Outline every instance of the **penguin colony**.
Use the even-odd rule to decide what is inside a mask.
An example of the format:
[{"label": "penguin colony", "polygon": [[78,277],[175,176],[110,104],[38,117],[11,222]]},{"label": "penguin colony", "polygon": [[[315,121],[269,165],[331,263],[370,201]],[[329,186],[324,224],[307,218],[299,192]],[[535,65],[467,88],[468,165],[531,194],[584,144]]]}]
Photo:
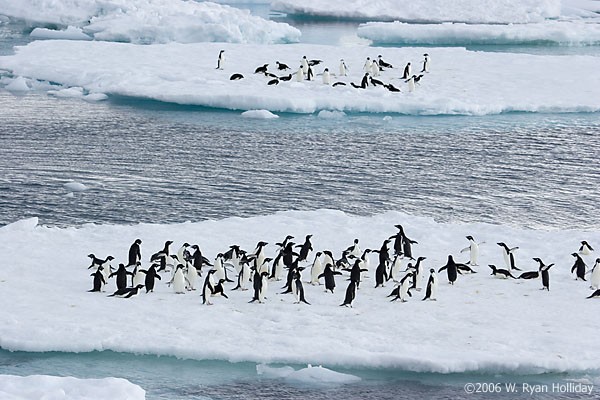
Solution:
[{"label": "penguin colony", "polygon": [[[448,283],[453,286],[460,276],[482,272],[487,268],[479,268],[480,246],[485,242],[477,243],[472,235],[466,236],[469,245],[460,252],[469,252],[468,262],[457,262],[452,254],[448,255],[446,264],[437,269],[424,267],[426,256],[413,257],[413,246],[419,242],[409,238],[401,225],[395,225],[397,232],[384,240],[379,249],[360,249],[358,238],[336,258],[330,250],[314,251],[311,235],[307,235],[301,244],[293,243],[294,237],[289,234],[283,241],[276,244],[277,250],[273,257],[267,257],[265,250],[267,242],[259,241],[252,252],[241,249],[239,245],[232,245],[225,251],[216,255],[212,262],[204,256],[199,246],[183,243],[174,254],[172,248],[173,241],[166,241],[163,248],[149,257],[150,267],[142,269],[141,239],[137,239],[130,247],[127,264],[119,262],[117,270],[112,267],[113,255],[101,259],[90,253],[93,286],[89,292],[104,292],[111,279],[115,278],[116,291],[109,296],[128,298],[136,297],[144,288],[146,293],[153,292],[158,280],[168,284],[176,294],[184,294],[198,290],[203,304],[211,305],[211,298],[218,297],[228,298],[224,286],[231,283],[231,291],[250,292],[248,299],[250,303],[264,303],[268,298],[268,286],[275,285],[280,295],[292,294],[296,304],[312,304],[305,296],[304,284],[323,285],[326,293],[335,294],[336,280],[348,282],[340,306],[352,307],[362,284],[374,272],[375,288],[383,287],[391,280],[395,288],[386,296],[393,301],[405,302],[421,289],[421,284],[425,282],[425,293],[421,300],[435,301],[440,279],[437,274],[445,271]],[[514,255],[519,247],[509,247],[505,242],[497,242],[498,250],[503,253],[506,267],[502,268],[495,265],[488,265],[492,277],[503,279],[526,280],[541,280],[542,286],[540,290],[550,291],[550,269],[555,265],[545,263],[540,257],[532,258],[538,264],[535,270],[522,272],[516,265]],[[582,241],[578,251],[571,253],[575,260],[571,270],[577,280],[588,281],[593,292],[588,298],[600,297],[600,258],[596,259],[594,266],[588,269],[583,257],[593,253],[595,249],[586,241]],[[378,260],[374,270],[371,265],[371,256],[376,254]]]},{"label": "penguin colony", "polygon": [[[319,59],[309,59],[303,56],[296,71],[287,64],[276,61],[274,70],[269,72],[269,63],[258,66],[254,72],[267,78],[266,84],[270,86],[279,85],[280,82],[293,81],[297,82],[314,81],[316,75],[320,75],[323,84],[334,87],[347,86],[347,82],[343,80],[347,75],[350,69],[344,59],[340,60],[338,68],[339,73],[332,72],[329,67],[320,67],[323,61]],[[381,54],[376,58],[367,57],[363,67],[364,75],[359,83],[349,82],[350,86],[362,90],[372,87],[381,86],[391,92],[399,93],[401,89],[393,85],[391,81],[396,80],[408,84],[408,91],[413,92],[422,79],[430,70],[430,56],[426,53],[422,62],[422,68],[419,75],[412,74],[411,62],[406,63],[402,75],[391,76],[387,71],[395,69],[393,65],[383,60]],[[223,70],[225,63],[225,50],[221,50],[218,56],[216,69]],[[246,78],[240,73],[235,73],[230,76],[230,81],[237,81]],[[387,77],[387,84],[382,79],[384,73]],[[317,68],[323,68],[320,73],[314,73]]]}]

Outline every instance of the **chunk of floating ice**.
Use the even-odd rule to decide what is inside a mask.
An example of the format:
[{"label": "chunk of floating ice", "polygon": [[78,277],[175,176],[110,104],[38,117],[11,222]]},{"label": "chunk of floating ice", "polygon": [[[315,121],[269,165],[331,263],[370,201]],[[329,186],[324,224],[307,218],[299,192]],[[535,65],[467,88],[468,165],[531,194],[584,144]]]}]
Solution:
[{"label": "chunk of floating ice", "polygon": [[83,183],[72,181],[74,182],[69,182],[64,184],[64,188],[69,190],[73,192],[79,192],[84,191],[89,189],[86,185],[82,184]]},{"label": "chunk of floating ice", "polygon": [[40,399],[55,399],[72,400],[86,398],[100,400],[145,400],[145,391],[140,387],[124,379],[116,378],[92,379],[80,379],[73,377],[62,377],[38,375],[24,376],[0,375],[0,397],[19,400]]},{"label": "chunk of floating ice", "polygon": [[70,88],[63,89],[57,90],[49,90],[47,93],[56,97],[63,98],[79,98],[83,97],[83,89],[80,87],[72,87]]},{"label": "chunk of floating ice", "polygon": [[83,97],[83,99],[90,102],[100,101],[108,99],[108,97],[106,94],[102,93],[91,93]]},{"label": "chunk of floating ice", "polygon": [[257,366],[257,374],[272,379],[285,379],[287,382],[317,385],[333,385],[353,383],[362,380],[358,377],[353,375],[341,373],[320,366],[314,367],[310,364],[305,368],[295,371],[292,367],[288,366],[277,368],[261,364]]},{"label": "chunk of floating ice", "polygon": [[383,120],[386,121],[391,121],[392,119],[392,117],[388,115],[388,116],[383,117]]},{"label": "chunk of floating ice", "polygon": [[329,119],[337,119],[345,117],[347,115],[342,111],[333,111],[323,110],[318,113],[318,118]]},{"label": "chunk of floating ice", "polygon": [[245,118],[264,119],[272,119],[279,118],[279,116],[270,112],[271,111],[265,110],[249,110],[242,113],[241,116]]},{"label": "chunk of floating ice", "polygon": [[25,78],[20,76],[16,78],[5,87],[6,90],[13,92],[22,92],[29,91],[30,89]]},{"label": "chunk of floating ice", "polygon": [[70,192],[66,194],[65,197],[69,198],[73,198],[74,197],[74,193],[72,192]]},{"label": "chunk of floating ice", "polygon": [[31,37],[39,39],[53,39],[76,40],[92,40],[92,38],[84,33],[81,28],[73,26],[68,26],[67,30],[55,30],[44,28],[35,28],[30,34]]}]

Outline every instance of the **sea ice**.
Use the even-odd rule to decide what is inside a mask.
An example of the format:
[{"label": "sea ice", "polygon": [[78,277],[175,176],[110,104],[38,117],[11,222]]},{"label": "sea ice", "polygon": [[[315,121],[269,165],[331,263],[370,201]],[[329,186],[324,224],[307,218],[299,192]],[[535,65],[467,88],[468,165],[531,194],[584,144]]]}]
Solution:
[{"label": "sea ice", "polygon": [[313,366],[309,364],[306,368],[295,370],[291,367],[287,366],[283,367],[272,367],[262,364],[256,366],[258,376],[273,379],[283,379],[287,382],[296,384],[319,385],[338,385],[359,382],[360,378],[353,375],[341,373],[319,366]]},{"label": "sea ice", "polygon": [[22,92],[29,91],[30,89],[25,78],[18,76],[13,80],[5,86],[5,89],[9,91],[16,92]]},{"label": "sea ice", "polygon": [[83,191],[88,190],[87,186],[79,182],[76,182],[72,181],[74,182],[70,182],[63,184],[64,188],[70,191],[75,192],[79,192]]},{"label": "sea ice", "polygon": [[262,119],[272,119],[279,118],[279,116],[270,112],[270,111],[266,110],[262,109],[264,110],[249,110],[242,113],[241,116],[245,118]]},{"label": "sea ice", "polygon": [[142,388],[124,379],[115,378],[93,379],[79,379],[72,377],[63,377],[40,375],[22,376],[0,375],[0,398],[14,400],[96,400],[145,400],[145,392]]},{"label": "sea ice", "polygon": [[78,40],[92,40],[92,38],[84,33],[81,28],[72,26],[68,26],[66,30],[56,30],[44,28],[35,28],[30,34],[31,37],[38,39],[55,39]]}]

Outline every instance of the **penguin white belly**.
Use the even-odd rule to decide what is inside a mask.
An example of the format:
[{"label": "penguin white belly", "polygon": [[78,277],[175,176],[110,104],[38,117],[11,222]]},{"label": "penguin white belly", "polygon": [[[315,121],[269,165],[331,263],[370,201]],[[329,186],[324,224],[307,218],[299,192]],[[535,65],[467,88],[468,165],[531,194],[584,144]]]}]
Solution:
[{"label": "penguin white belly", "polygon": [[590,282],[591,286],[595,289],[599,289],[600,287],[600,265],[596,265],[593,270],[591,274]]},{"label": "penguin white belly", "polygon": [[110,262],[106,262],[108,263],[103,264],[103,268],[102,272],[104,276],[105,280],[105,282],[108,282],[109,280],[109,276],[111,273],[111,267]]},{"label": "penguin white belly", "polygon": [[376,77],[380,75],[379,73],[380,71],[378,64],[375,62],[373,62],[371,66],[371,71],[372,75]]},{"label": "penguin white belly", "polygon": [[341,63],[339,68],[340,76],[346,76],[346,69],[343,63]]},{"label": "penguin white belly", "polygon": [[509,254],[505,251],[503,249],[503,254],[506,265],[508,270],[510,271],[511,267],[510,263],[510,259]]},{"label": "penguin white belly", "polygon": [[323,83],[327,85],[330,85],[330,76],[329,72],[324,72],[322,78],[323,76]]},{"label": "penguin white belly", "polygon": [[394,281],[398,281],[398,277],[400,273],[402,266],[402,261],[400,257],[396,257],[396,258],[393,264],[390,272],[392,277],[393,277]]},{"label": "penguin white belly", "polygon": [[178,269],[173,278],[173,289],[175,293],[182,294],[180,293],[185,293],[185,280],[184,275],[181,269]]},{"label": "penguin white belly", "polygon": [[414,92],[415,90],[415,85],[414,80],[415,79],[411,78],[408,83],[409,85],[409,92]]},{"label": "penguin white belly", "polygon": [[404,283],[401,284],[399,292],[401,302],[402,301],[406,301],[406,299],[410,285],[408,282],[408,278]]},{"label": "penguin white belly", "polygon": [[144,284],[145,282],[145,275],[141,272],[138,270],[136,274],[134,275],[133,280],[133,284],[132,286],[134,287],[140,284]]},{"label": "penguin white belly", "polygon": [[241,270],[240,273],[242,273],[242,278],[240,281],[240,285],[242,289],[242,290],[246,290],[247,286],[249,282],[250,274],[250,270],[248,266],[246,265],[244,265]]},{"label": "penguin white belly", "polygon": [[476,266],[478,265],[479,247],[477,244],[473,243],[471,246],[470,253],[470,265],[472,266]]},{"label": "penguin white belly", "polygon": [[364,71],[366,72],[370,72],[371,70],[371,62],[369,61],[367,61],[364,66]]},{"label": "penguin white belly", "polygon": [[188,286],[190,290],[196,290],[197,273],[197,269],[193,266],[189,266],[188,269],[188,273],[187,278],[189,282]]},{"label": "penguin white belly", "polygon": [[317,259],[314,263],[311,269],[311,284],[315,284],[320,283],[319,280],[318,276],[323,273],[324,268],[323,267],[319,259]]}]

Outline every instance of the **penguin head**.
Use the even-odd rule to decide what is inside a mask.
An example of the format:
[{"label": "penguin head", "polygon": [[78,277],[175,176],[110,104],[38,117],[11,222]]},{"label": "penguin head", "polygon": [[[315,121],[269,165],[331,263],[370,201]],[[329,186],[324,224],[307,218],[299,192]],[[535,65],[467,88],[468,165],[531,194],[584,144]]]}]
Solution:
[{"label": "penguin head", "polygon": [[114,257],[113,256],[109,256],[106,258],[109,262],[110,261],[114,260]]},{"label": "penguin head", "polygon": [[579,257],[577,253],[572,253],[571,255],[574,257],[578,258]]},{"label": "penguin head", "polygon": [[96,258],[94,254],[92,253],[91,253],[86,256],[93,259],[94,258]]},{"label": "penguin head", "polygon": [[448,262],[454,262],[453,259],[452,255],[449,255],[448,258]]},{"label": "penguin head", "polygon": [[426,257],[420,256],[422,257],[418,257],[417,261],[421,261],[426,260]]},{"label": "penguin head", "polygon": [[324,72],[329,72],[328,68],[326,68],[325,67]]},{"label": "penguin head", "polygon": [[354,240],[354,244],[358,244],[359,243],[359,239],[357,238],[355,239]]},{"label": "penguin head", "polygon": [[435,269],[432,268],[428,271],[431,273],[435,273]]},{"label": "penguin head", "polygon": [[332,255],[331,251],[327,250],[324,250],[323,253],[324,254],[328,256],[333,259],[333,255]]},{"label": "penguin head", "polygon": [[165,246],[168,246],[172,244],[174,242],[170,240],[165,242]]},{"label": "penguin head", "polygon": [[473,237],[469,235],[465,237],[468,239],[466,240],[474,241]]},{"label": "penguin head", "polygon": [[262,241],[260,241],[257,245],[257,247],[263,247],[267,245],[269,243]]},{"label": "penguin head", "polygon": [[381,59],[382,57],[382,55],[378,55],[378,58]]},{"label": "penguin head", "polygon": [[599,264],[600,262],[600,258],[597,258],[595,262],[597,264]]},{"label": "penguin head", "polygon": [[267,264],[273,260],[273,258],[265,258],[264,260],[264,264]]},{"label": "penguin head", "polygon": [[430,56],[428,54],[428,53],[422,54],[426,57]]},{"label": "penguin head", "polygon": [[308,239],[312,238],[313,235],[311,233],[310,235],[306,235],[306,240],[310,240]]},{"label": "penguin head", "polygon": [[140,239],[136,239],[134,243],[139,245],[140,244],[142,243],[142,240]]},{"label": "penguin head", "polygon": [[189,243],[186,242],[181,246],[186,248],[190,246]]},{"label": "penguin head", "polygon": [[367,60],[370,60],[370,57],[367,57]]},{"label": "penguin head", "polygon": [[138,284],[135,288],[139,290],[140,289],[144,287],[144,285],[140,284]]}]

